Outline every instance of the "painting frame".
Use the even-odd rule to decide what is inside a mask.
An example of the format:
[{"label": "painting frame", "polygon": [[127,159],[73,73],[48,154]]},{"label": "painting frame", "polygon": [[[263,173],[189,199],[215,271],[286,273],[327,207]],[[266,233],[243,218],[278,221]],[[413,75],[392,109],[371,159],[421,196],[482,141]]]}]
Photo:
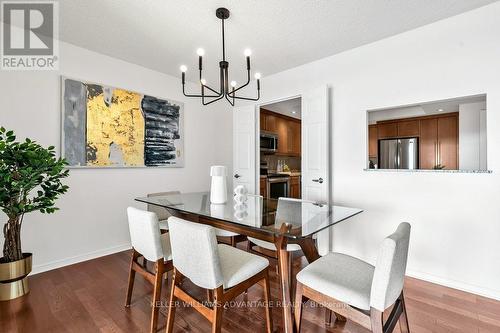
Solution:
[{"label": "painting frame", "polygon": [[[175,147],[180,149],[180,156],[178,150],[176,151],[177,155],[175,159],[175,164],[153,165],[147,165],[144,160],[144,164],[138,165],[125,165],[127,164],[109,165],[67,165],[66,168],[71,169],[124,169],[175,168],[185,168],[185,137],[184,120],[185,114],[184,103],[168,98],[150,95],[125,88],[119,88],[110,84],[100,83],[96,83],[92,81],[63,75],[60,75],[60,124],[60,156],[63,158],[67,158],[66,153],[66,143],[65,121],[67,116],[66,112],[65,97],[65,84],[66,80],[76,81],[85,85],[93,85],[114,90],[124,91],[128,93],[138,95],[142,98],[147,97],[153,98],[159,101],[165,102],[179,107],[178,130],[179,138],[174,140],[176,141]],[[85,131],[87,125],[85,123]]]}]

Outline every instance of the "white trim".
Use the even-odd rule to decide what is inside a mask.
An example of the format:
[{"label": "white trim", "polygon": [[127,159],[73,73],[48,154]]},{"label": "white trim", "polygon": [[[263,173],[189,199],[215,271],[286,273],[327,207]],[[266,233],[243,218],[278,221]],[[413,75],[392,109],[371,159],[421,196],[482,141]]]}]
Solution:
[{"label": "white trim", "polygon": [[[54,261],[34,266],[31,275],[33,275],[55,269],[74,264],[93,259],[104,256],[131,249],[131,243],[128,243],[94,251],[88,253],[75,256],[64,259]],[[34,255],[36,258],[36,253]]]},{"label": "white trim", "polygon": [[437,284],[443,286],[455,289],[466,292],[500,301],[500,291],[482,287],[458,281],[448,279],[417,271],[407,271],[407,276],[421,280]]}]

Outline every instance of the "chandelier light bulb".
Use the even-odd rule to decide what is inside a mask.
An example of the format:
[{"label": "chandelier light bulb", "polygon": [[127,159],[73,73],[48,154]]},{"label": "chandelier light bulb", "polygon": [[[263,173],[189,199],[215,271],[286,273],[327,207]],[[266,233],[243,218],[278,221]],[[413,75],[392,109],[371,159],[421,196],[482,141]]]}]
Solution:
[{"label": "chandelier light bulb", "polygon": [[231,81],[230,85],[233,87],[236,87],[237,83],[236,81]]},{"label": "chandelier light bulb", "polygon": [[252,53],[253,52],[249,49],[245,49],[244,51],[244,55],[247,57],[250,57]]},{"label": "chandelier light bulb", "polygon": [[201,48],[198,48],[197,51],[196,50],[198,56],[204,56],[205,54],[205,50]]},{"label": "chandelier light bulb", "polygon": [[255,73],[254,77],[255,77],[256,80],[260,80],[261,78],[261,73]]},{"label": "chandelier light bulb", "polygon": [[202,85],[206,85],[206,81],[207,82],[203,77],[200,81]]},{"label": "chandelier light bulb", "polygon": [[180,66],[180,71],[184,73],[187,71],[187,66],[183,65]]}]

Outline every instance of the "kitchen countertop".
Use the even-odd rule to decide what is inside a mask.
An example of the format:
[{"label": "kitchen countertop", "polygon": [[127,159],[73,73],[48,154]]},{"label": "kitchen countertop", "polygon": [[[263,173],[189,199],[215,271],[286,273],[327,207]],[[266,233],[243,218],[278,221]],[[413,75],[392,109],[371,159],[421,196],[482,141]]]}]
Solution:
[{"label": "kitchen countertop", "polygon": [[[292,172],[278,172],[278,174],[288,175],[292,177],[302,176],[300,171],[294,171]],[[267,178],[267,175],[260,175],[260,178]],[[269,173],[277,173],[275,172],[270,170]]]}]

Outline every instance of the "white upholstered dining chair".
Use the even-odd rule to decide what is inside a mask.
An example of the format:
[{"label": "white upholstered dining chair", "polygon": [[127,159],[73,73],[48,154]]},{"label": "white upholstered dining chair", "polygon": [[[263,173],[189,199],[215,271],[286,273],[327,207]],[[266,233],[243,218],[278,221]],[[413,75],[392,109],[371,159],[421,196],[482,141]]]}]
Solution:
[{"label": "white upholstered dining chair", "polygon": [[[375,266],[345,254],[337,253],[330,253],[307,266],[297,274],[297,280],[295,312],[296,327],[300,332],[302,306],[309,299],[326,307],[338,314],[354,321],[375,333],[383,333],[392,332],[398,320],[402,332],[409,333],[409,329],[403,293],[403,286],[407,260],[411,226],[407,223],[401,223],[393,234],[384,239],[380,247],[377,261]],[[383,312],[393,305],[391,312],[384,325]]]},{"label": "white upholstered dining chair", "polygon": [[[153,212],[151,212],[129,207],[127,211],[132,248],[132,255],[130,265],[128,285],[125,307],[129,307],[130,305],[134,282],[136,273],[138,273],[154,286],[152,302],[152,312],[150,328],[150,332],[156,332],[157,328],[158,316],[159,309],[158,304],[160,300],[163,274],[173,269],[170,242],[168,233],[161,234],[157,215]],[[154,263],[154,273],[151,272],[146,269],[146,260]],[[138,260],[142,257],[144,261],[141,265]]]},{"label": "white upholstered dining chair", "polygon": [[[212,333],[220,332],[223,309],[224,304],[242,293],[249,287],[260,282],[264,288],[267,332],[272,332],[272,322],[269,301],[270,294],[268,272],[269,261],[261,257],[224,244],[217,244],[215,228],[206,225],[194,223],[174,217],[170,217],[169,222],[174,270],[174,276],[171,288],[169,308],[167,323],[167,332],[172,332],[173,328],[177,299],[185,302],[199,312],[212,323]],[[200,287],[212,291],[213,297],[212,307],[199,302],[186,291],[182,289],[181,281],[184,276]]]}]

